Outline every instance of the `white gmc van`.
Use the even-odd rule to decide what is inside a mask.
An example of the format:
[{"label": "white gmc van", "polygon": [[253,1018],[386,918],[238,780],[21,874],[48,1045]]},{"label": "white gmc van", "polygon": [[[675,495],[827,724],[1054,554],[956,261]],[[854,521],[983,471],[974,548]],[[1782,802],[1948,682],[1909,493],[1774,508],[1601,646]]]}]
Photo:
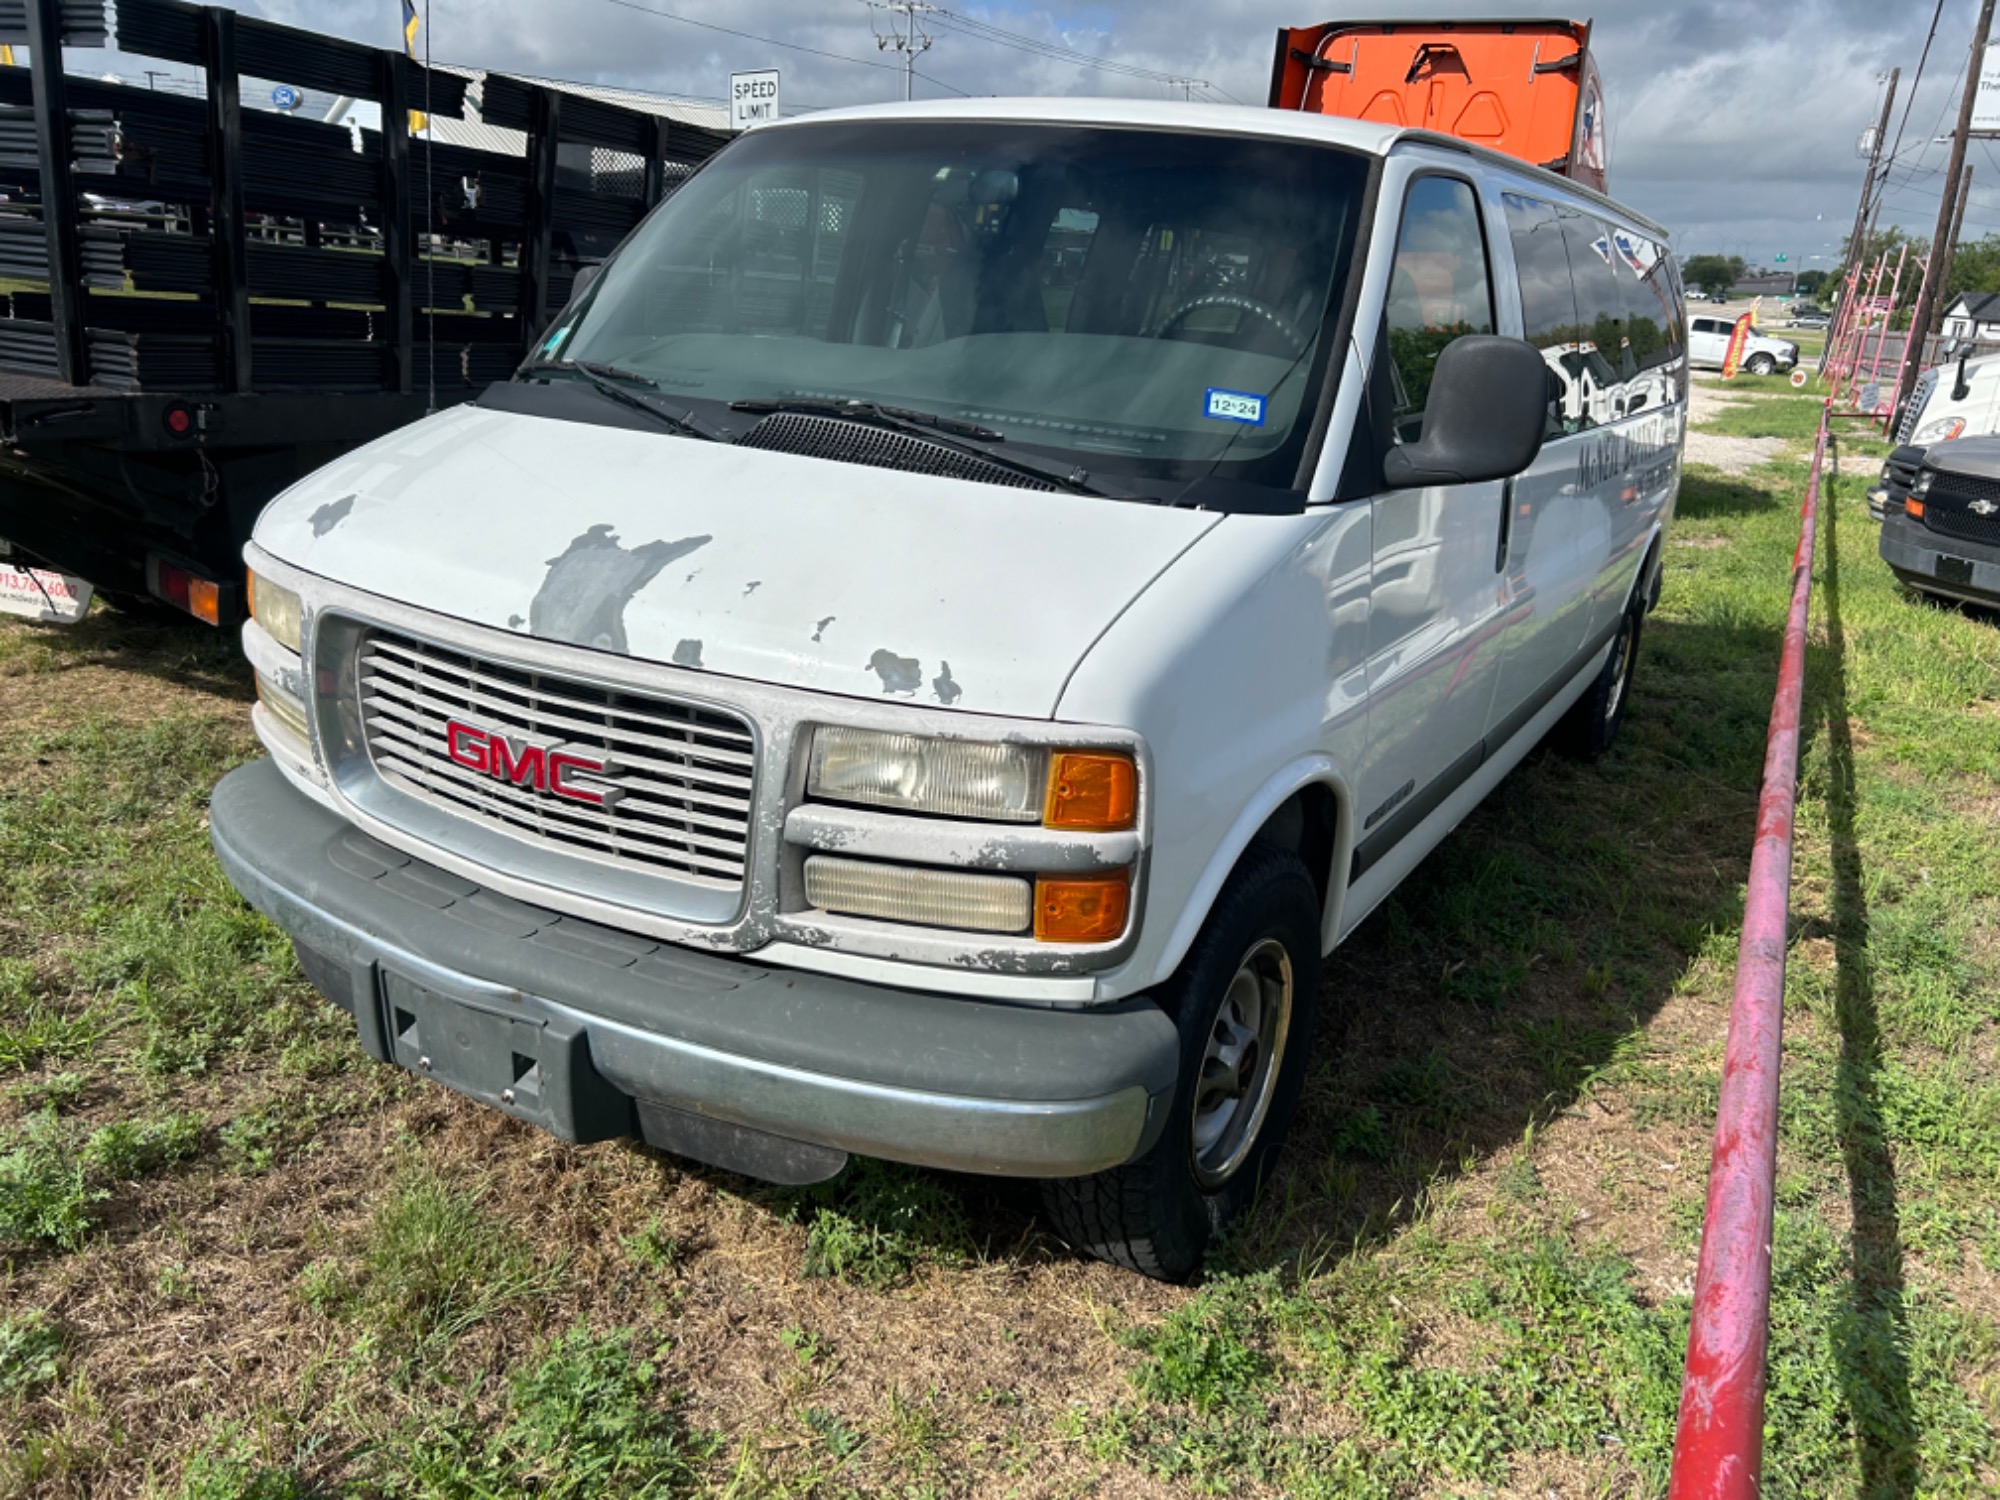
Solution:
[{"label": "white gmc van", "polygon": [[[823,1179],[853,1154],[1045,1180],[1053,1224],[1078,1247],[1156,1276],[1183,1277],[1253,1193],[1292,1121],[1313,1037],[1366,997],[1321,993],[1322,958],[1546,735],[1595,756],[1617,731],[1678,485],[1687,373],[1682,297],[1660,228],[1565,180],[1439,136],[1302,113],[1104,101],[975,101],[824,113],[748,133],[660,206],[568,308],[512,382],[337,461],[269,506],[250,545],[257,730],[270,753],[216,788],[212,838],[235,884],[291,935],[311,981],[352,1015],[367,1050],[572,1140],[634,1134],[671,1151],[779,1182]],[[1565,366],[1588,344],[1589,383]]]}]

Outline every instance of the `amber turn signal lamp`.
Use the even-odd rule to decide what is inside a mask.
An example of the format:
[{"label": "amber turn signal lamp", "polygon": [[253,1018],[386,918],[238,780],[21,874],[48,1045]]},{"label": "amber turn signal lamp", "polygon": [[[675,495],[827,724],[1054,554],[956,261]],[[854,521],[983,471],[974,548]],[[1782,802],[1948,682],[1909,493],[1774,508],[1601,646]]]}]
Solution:
[{"label": "amber turn signal lamp", "polygon": [[148,559],[148,585],[154,595],[211,625],[219,625],[221,621],[221,595],[219,585],[153,553]]},{"label": "amber turn signal lamp", "polygon": [[1905,505],[1906,516],[1915,519],[1923,519],[1925,509],[1923,501],[1913,498],[1906,498]]},{"label": "amber turn signal lamp", "polygon": [[1095,832],[1123,830],[1135,826],[1137,810],[1137,782],[1135,761],[1127,754],[1096,752],[1058,752],[1051,756],[1044,820],[1046,827]]},{"label": "amber turn signal lamp", "polygon": [[1043,876],[1037,881],[1034,931],[1037,941],[1057,943],[1095,943],[1112,941],[1124,933],[1130,909],[1131,878],[1129,869],[1108,874],[1076,877]]}]

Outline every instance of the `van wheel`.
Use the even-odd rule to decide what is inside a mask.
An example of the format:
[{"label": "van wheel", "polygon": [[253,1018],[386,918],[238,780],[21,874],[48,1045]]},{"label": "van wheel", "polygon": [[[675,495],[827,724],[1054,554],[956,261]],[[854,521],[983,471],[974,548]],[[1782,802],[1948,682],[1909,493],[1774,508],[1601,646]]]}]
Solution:
[{"label": "van wheel", "polygon": [[1592,684],[1558,724],[1554,738],[1559,749],[1572,758],[1595,762],[1611,748],[1621,725],[1638,656],[1643,620],[1643,606],[1636,600],[1628,604],[1606,662]]},{"label": "van wheel", "polygon": [[1215,1238],[1246,1209],[1283,1141],[1297,1108],[1313,1034],[1322,970],[1319,897],[1309,871],[1295,853],[1258,843],[1233,873],[1179,971],[1154,997],[1176,1020],[1181,1046],[1180,1072],[1166,1125],[1152,1149],[1133,1162],[1086,1177],[1043,1182],[1046,1213],[1058,1233],[1076,1249],[1159,1280],[1184,1281],[1196,1273]]},{"label": "van wheel", "polygon": [[1748,372],[1755,375],[1766,376],[1773,374],[1776,368],[1775,358],[1767,354],[1760,353],[1752,356],[1746,363],[1745,367]]}]

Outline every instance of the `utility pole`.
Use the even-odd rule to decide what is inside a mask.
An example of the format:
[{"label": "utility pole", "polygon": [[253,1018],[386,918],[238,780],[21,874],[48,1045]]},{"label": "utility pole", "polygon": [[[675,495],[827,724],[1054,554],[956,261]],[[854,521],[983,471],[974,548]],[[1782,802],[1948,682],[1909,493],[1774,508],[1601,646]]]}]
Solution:
[{"label": "utility pole", "polygon": [[1935,302],[1940,295],[1938,270],[1945,243],[1949,241],[1955,206],[1952,187],[1960,182],[1988,37],[1993,23],[1996,0],[1982,0],[1980,15],[1972,43],[1958,121],[1952,137],[1952,147],[1931,248],[1930,262],[1912,317],[1896,390],[1889,407],[1892,413],[1902,404],[1915,380]]},{"label": "utility pole", "polygon": [[940,7],[917,0],[869,0],[870,8],[888,13],[892,32],[886,36],[876,32],[878,50],[893,50],[902,53],[905,82],[904,100],[913,98],[914,63],[916,56],[929,50],[934,39],[923,30],[922,17],[940,11]]},{"label": "utility pole", "polygon": [[1862,192],[1858,206],[1853,231],[1850,237],[1847,259],[1857,265],[1865,256],[1867,247],[1865,241],[1871,199],[1875,189],[1878,164],[1882,154],[1888,124],[1899,83],[1900,67],[1891,71],[1882,107],[1881,117],[1875,130]]},{"label": "utility pole", "polygon": [[1951,229],[1937,273],[1937,292],[1928,326],[1923,330],[1925,338],[1937,332],[1948,306],[1949,282],[1955,255],[1955,247],[1960,238],[1974,168],[1968,164],[1961,175]]}]

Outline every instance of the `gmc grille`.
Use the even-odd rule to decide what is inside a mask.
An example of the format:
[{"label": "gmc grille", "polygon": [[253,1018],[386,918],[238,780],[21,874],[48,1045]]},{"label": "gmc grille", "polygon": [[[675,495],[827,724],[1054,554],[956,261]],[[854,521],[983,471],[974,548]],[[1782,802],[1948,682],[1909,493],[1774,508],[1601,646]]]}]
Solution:
[{"label": "gmc grille", "polygon": [[[357,666],[365,743],[378,773],[400,791],[521,838],[619,865],[741,889],[755,784],[755,739],[750,723],[737,715],[664,697],[645,696],[509,666],[387,632],[371,631],[362,638]],[[604,764],[590,784],[617,789],[599,805],[564,799],[536,786],[471,768],[448,753],[447,727],[455,722],[526,745],[558,748]]]}]

